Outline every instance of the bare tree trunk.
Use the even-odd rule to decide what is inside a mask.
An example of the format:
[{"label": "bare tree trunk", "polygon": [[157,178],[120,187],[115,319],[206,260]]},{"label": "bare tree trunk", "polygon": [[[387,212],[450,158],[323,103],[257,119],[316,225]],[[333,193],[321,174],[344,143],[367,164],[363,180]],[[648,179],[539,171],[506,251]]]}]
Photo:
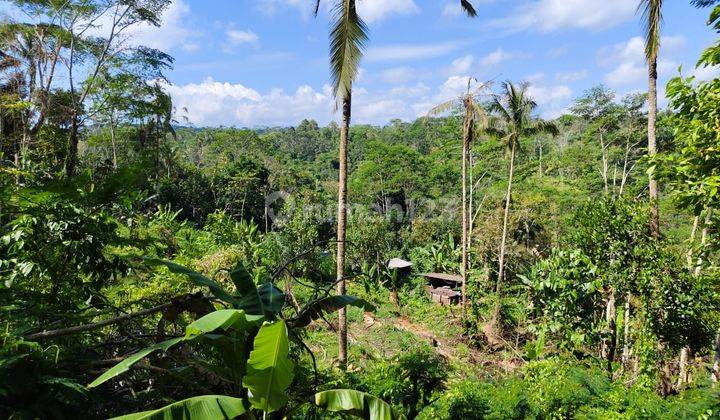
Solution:
[{"label": "bare tree trunk", "polygon": [[499,263],[497,284],[496,285],[496,293],[500,294],[500,290],[504,277],[504,270],[506,247],[509,214],[510,208],[512,183],[513,179],[515,154],[516,150],[515,139],[512,139],[513,143],[511,147],[511,158],[510,162],[508,186],[506,196],[504,214],[502,236],[500,247]]},{"label": "bare tree trunk", "polygon": [[65,172],[67,177],[71,177],[75,175],[78,158],[79,128],[79,124],[77,112],[78,111],[74,110],[72,116],[72,123],[70,133],[70,137],[68,153],[66,160]]},{"label": "bare tree trunk", "polygon": [[[112,157],[113,169],[116,170],[118,169],[117,158],[116,142],[115,131],[115,126],[114,119],[111,115],[110,120],[110,129],[112,149]],[[112,110],[111,113],[113,112]]]},{"label": "bare tree trunk", "polygon": [[[657,104],[657,57],[649,61],[648,70],[649,87],[648,91],[649,95],[648,100],[648,154],[651,158],[657,153],[656,134]],[[660,235],[660,231],[658,195],[658,187],[657,182],[653,177],[651,173],[649,176],[649,196],[651,207],[651,231],[654,238],[658,239]]]},{"label": "bare tree trunk", "polygon": [[720,330],[717,331],[714,347],[714,361],[712,370],[711,379],[714,383],[720,381]]},{"label": "bare tree trunk", "polygon": [[689,379],[687,369],[689,354],[690,350],[687,346],[682,348],[680,353],[679,360],[679,375],[676,386],[679,389],[683,384],[689,383]]},{"label": "bare tree trunk", "polygon": [[608,373],[612,376],[612,364],[614,360],[616,351],[617,337],[616,312],[616,306],[615,291],[613,290],[609,295],[606,307],[606,312],[605,316],[609,331],[610,332],[603,345],[603,355],[605,358],[607,363],[606,368]]},{"label": "bare tree trunk", "polygon": [[467,185],[468,169],[468,163],[472,133],[472,125],[473,121],[472,114],[473,110],[472,105],[472,99],[466,97],[465,102],[465,109],[466,113],[464,122],[462,156],[462,270],[462,283],[461,287],[463,312],[465,311],[467,300],[466,293],[467,275],[469,266],[468,257],[469,224],[468,211],[468,189]]},{"label": "bare tree trunk", "polygon": [[624,306],[623,329],[623,341],[622,360],[622,364],[625,369],[629,366],[630,350],[629,336],[630,330],[629,324],[630,322],[630,308],[631,294],[629,291],[626,295]]},{"label": "bare tree trunk", "polygon": [[699,216],[695,216],[693,221],[693,225],[689,241],[690,244],[688,248],[687,256],[687,260],[688,270],[691,274],[694,272],[693,265],[693,249],[694,245],[700,218]]},{"label": "bare tree trunk", "polygon": [[705,221],[702,232],[700,245],[700,249],[694,270],[694,276],[699,276],[702,270],[703,258],[705,253],[705,249],[707,241],[708,230],[708,226],[712,217],[713,208],[707,208],[706,210]]},{"label": "bare tree trunk", "polygon": [[[346,289],[345,278],[345,250],[346,230],[347,208],[347,160],[348,138],[351,114],[351,93],[347,92],[342,104],[342,123],[340,129],[339,156],[338,206],[337,235],[337,258],[336,263],[337,293],[344,296]],[[341,308],[338,312],[338,322],[339,344],[338,361],[341,369],[345,369],[347,365],[347,325],[346,308]]]},{"label": "bare tree trunk", "polygon": [[607,149],[608,145],[605,144],[604,137],[602,132],[600,132],[600,139],[601,147],[602,155],[601,153],[602,163],[602,169],[601,173],[603,180],[604,186],[604,190],[607,195],[608,191],[608,168]]}]

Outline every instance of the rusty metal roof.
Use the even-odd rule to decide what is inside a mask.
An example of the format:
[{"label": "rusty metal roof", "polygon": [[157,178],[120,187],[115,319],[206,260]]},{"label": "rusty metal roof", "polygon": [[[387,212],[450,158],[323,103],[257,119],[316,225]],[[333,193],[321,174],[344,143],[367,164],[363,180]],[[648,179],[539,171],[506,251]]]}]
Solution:
[{"label": "rusty metal roof", "polygon": [[422,273],[418,275],[430,279],[434,279],[446,281],[450,281],[460,283],[462,283],[462,276],[458,275],[449,274],[441,273]]}]

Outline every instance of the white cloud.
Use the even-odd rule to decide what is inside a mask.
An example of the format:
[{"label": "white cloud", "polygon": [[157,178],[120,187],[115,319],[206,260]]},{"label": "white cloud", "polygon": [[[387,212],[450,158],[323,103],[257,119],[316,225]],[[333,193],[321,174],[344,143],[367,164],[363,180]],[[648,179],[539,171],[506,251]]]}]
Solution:
[{"label": "white cloud", "polygon": [[415,14],[420,12],[420,10],[413,0],[362,0],[357,3],[358,13],[367,23],[373,23],[384,19],[392,15],[402,15]]},{"label": "white cloud", "polygon": [[319,121],[328,122],[333,102],[331,87],[326,84],[320,92],[306,85],[299,86],[294,93],[287,93],[281,89],[272,89],[264,94],[240,84],[221,83],[208,78],[203,83],[182,85],[166,85],[165,89],[172,97],[177,110],[186,108],[191,122],[203,126],[231,125],[248,126],[281,125],[295,124],[305,118],[313,118]]},{"label": "white cloud", "polygon": [[692,74],[697,80],[704,81],[709,81],[720,77],[720,66],[712,66],[710,67],[700,67],[693,70]]},{"label": "white cloud", "polygon": [[531,84],[528,88],[528,93],[539,106],[541,117],[548,119],[553,119],[558,117],[565,112],[572,97],[572,90],[567,86],[562,84],[556,85],[545,86],[538,84]]},{"label": "white cloud", "polygon": [[229,43],[236,45],[241,44],[255,44],[260,40],[257,34],[251,30],[247,30],[227,29],[226,33]]},{"label": "white cloud", "polygon": [[[613,68],[603,79],[610,87],[621,87],[641,82],[647,78],[647,66],[645,61],[644,42],[642,37],[637,36],[608,48],[601,49],[599,53],[599,61],[601,66]],[[663,57],[658,60],[658,74],[663,80],[677,70],[680,64],[668,58]],[[663,52],[668,53],[681,49],[685,43],[685,39],[680,36],[662,38]]]},{"label": "white cloud", "polygon": [[450,74],[467,74],[470,70],[473,64],[475,59],[472,55],[466,55],[464,56],[453,60],[447,71]]},{"label": "white cloud", "polygon": [[637,6],[637,2],[629,0],[535,0],[514,9],[508,17],[491,22],[493,26],[500,27],[514,32],[527,30],[545,32],[549,32],[561,29],[576,28],[598,30],[615,26],[634,18]]},{"label": "white cloud", "polygon": [[505,61],[518,58],[523,58],[528,56],[520,53],[512,52],[507,52],[499,48],[498,49],[484,56],[480,60],[481,66],[494,66],[500,64]]},{"label": "white cloud", "polygon": [[364,56],[367,61],[407,61],[425,59],[445,55],[457,50],[461,45],[457,42],[448,42],[436,44],[403,44],[391,45],[369,48]]},{"label": "white cloud", "polygon": [[134,26],[129,28],[126,34],[132,38],[128,41],[134,45],[142,45],[169,52],[176,48],[180,48],[190,52],[198,49],[198,39],[203,36],[200,31],[192,27],[188,20],[192,16],[190,7],[186,0],[178,0],[172,2],[161,16],[161,25],[158,27],[146,24]]},{"label": "white cloud", "polygon": [[572,83],[581,80],[585,79],[588,75],[588,70],[578,70],[580,71],[564,72],[556,73],[555,78],[558,82],[567,84],[568,83]]}]

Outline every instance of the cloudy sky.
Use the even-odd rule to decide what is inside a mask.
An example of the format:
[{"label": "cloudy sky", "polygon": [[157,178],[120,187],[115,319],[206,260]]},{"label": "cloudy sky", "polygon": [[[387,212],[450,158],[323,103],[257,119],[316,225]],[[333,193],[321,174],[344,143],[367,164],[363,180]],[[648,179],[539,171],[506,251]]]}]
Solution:
[{"label": "cloudy sky", "polygon": [[[637,0],[473,0],[480,15],[473,20],[461,15],[457,0],[358,0],[359,13],[369,25],[370,35],[359,81],[355,84],[353,122],[383,124],[394,118],[410,120],[424,114],[434,105],[460,93],[470,75],[481,80],[525,80],[531,83],[531,93],[540,105],[539,114],[549,118],[559,116],[577,95],[601,82],[622,94],[643,89],[646,83],[639,19],[635,12]],[[175,68],[168,74],[172,85],[168,87],[178,109],[187,108],[189,120],[197,126],[220,125],[253,127],[297,124],[302,118],[314,118],[322,124],[338,119],[329,85],[328,50],[329,7],[334,0],[327,0],[317,18],[312,17],[313,0],[175,0],[164,16],[161,29],[140,28],[134,32],[138,42],[164,50],[176,58]],[[720,73],[715,69],[694,70],[699,53],[714,41],[716,35],[704,25],[709,11],[693,9],[687,0],[666,1],[663,45],[659,65],[661,83],[677,74],[681,64],[686,75],[695,72],[704,79]]]}]

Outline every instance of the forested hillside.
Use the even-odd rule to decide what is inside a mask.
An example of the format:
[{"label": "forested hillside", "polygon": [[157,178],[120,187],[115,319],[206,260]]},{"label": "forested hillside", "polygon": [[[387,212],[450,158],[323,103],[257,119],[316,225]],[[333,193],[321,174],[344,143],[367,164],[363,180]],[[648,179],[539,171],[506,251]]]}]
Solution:
[{"label": "forested hillside", "polygon": [[[717,418],[720,414],[720,286],[718,227],[720,148],[720,79],[673,78],[664,89],[669,104],[656,112],[657,92],[620,94],[601,84],[581,94],[558,119],[541,119],[528,83],[468,80],[466,92],[411,122],[394,119],[383,125],[350,124],[352,83],[367,34],[351,0],[339,3],[331,34],[331,66],[340,122],[322,126],[308,118],[293,127],[240,128],[194,126],[163,88],[174,58],[156,49],[127,43],[134,25],[156,25],[167,1],[14,1],[43,23],[0,22],[0,419],[72,418],[183,419],[263,418],[471,419],[530,418]],[[441,305],[432,296],[428,273],[446,274],[455,279],[453,304]],[[654,22],[662,1],[641,1],[640,18],[647,23],[648,59],[652,76]],[[720,46],[716,43],[700,56],[700,68],[720,65]],[[720,32],[720,5],[696,0],[710,16],[709,25]],[[95,21],[112,17],[110,34],[97,34]],[[462,1],[468,20],[481,11]]]}]

